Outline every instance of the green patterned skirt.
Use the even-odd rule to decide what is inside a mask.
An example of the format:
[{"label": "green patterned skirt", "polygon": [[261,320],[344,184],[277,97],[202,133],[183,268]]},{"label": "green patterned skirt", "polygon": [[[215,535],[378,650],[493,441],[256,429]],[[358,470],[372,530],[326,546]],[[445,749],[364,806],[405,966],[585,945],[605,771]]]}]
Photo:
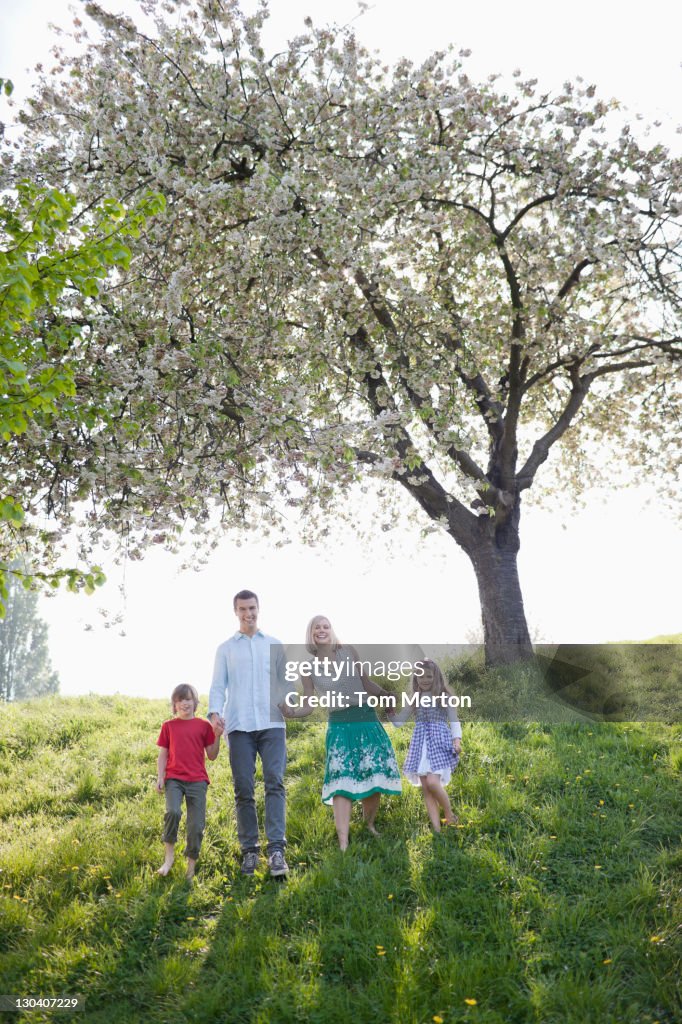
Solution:
[{"label": "green patterned skirt", "polygon": [[361,800],[376,793],[397,794],[401,793],[401,780],[395,755],[389,737],[373,711],[366,708],[352,707],[346,710],[330,712],[326,741],[326,763],[322,799],[327,804],[331,804],[334,796],[343,796],[353,800]]}]

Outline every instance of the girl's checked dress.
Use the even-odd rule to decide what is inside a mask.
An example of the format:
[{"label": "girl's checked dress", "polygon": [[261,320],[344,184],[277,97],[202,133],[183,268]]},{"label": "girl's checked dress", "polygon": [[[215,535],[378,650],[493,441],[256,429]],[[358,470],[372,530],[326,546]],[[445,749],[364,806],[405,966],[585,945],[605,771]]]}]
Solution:
[{"label": "girl's checked dress", "polygon": [[[454,709],[446,707],[425,707],[417,706],[413,709],[405,709],[414,714],[415,726],[407,756],[403,766],[403,772],[408,781],[415,786],[420,786],[419,776],[431,774],[440,774],[442,785],[447,785],[459,761],[459,754],[453,750],[453,738],[462,738],[461,726]],[[400,716],[396,716],[395,725],[401,725]]]}]

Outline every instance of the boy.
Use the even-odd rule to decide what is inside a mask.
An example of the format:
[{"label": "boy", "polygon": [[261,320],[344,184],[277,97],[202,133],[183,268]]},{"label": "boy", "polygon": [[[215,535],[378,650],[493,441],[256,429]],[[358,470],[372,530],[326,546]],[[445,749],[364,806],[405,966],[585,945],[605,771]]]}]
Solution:
[{"label": "boy", "polygon": [[174,861],[174,850],[180,821],[183,795],[187,805],[187,841],[184,853],[187,858],[187,880],[193,879],[205,825],[206,796],[209,780],[206,772],[204,754],[212,761],[218,756],[223,724],[218,720],[213,726],[205,719],[194,717],[199,702],[197,691],[187,683],[175,687],[170,698],[174,718],[164,722],[157,743],[159,747],[157,789],[160,794],[165,788],[166,808],[162,840],[165,846],[165,860],[157,872],[164,877],[169,874]]}]

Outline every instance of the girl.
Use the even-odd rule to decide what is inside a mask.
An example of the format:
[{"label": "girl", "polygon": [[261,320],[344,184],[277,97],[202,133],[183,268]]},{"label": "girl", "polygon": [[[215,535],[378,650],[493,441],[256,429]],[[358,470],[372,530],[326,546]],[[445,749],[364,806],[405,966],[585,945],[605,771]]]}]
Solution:
[{"label": "girl", "polygon": [[447,698],[451,693],[438,666],[432,661],[428,659],[416,664],[412,682],[412,692],[418,696],[415,705],[407,705],[392,720],[394,725],[400,726],[413,714],[416,723],[403,771],[407,779],[415,786],[421,785],[423,797],[431,824],[435,832],[441,832],[440,809],[444,811],[445,825],[456,825],[458,820],[453,814],[449,798],[445,788],[450,780],[452,770],[458,765],[461,749],[461,726],[455,710],[447,704]]}]

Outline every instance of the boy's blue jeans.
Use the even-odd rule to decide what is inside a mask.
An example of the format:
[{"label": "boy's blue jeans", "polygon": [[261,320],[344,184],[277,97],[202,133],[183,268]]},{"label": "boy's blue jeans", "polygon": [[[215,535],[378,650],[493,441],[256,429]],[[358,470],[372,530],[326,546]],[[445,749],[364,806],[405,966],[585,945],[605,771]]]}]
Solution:
[{"label": "boy's blue jeans", "polygon": [[260,848],[258,823],[255,798],[255,778],[256,756],[261,758],[265,790],[265,827],[268,855],[277,850],[284,851],[286,846],[285,831],[285,791],[283,779],[286,765],[286,730],[281,727],[249,732],[232,730],[228,736],[230,763],[233,777],[238,836],[242,853],[259,852]]},{"label": "boy's blue jeans", "polygon": [[187,837],[184,855],[193,860],[198,859],[205,826],[206,810],[206,798],[208,783],[204,781],[189,782],[168,777],[165,782],[166,813],[164,819],[163,843],[175,844],[182,812],[182,800],[185,796],[187,811]]}]

